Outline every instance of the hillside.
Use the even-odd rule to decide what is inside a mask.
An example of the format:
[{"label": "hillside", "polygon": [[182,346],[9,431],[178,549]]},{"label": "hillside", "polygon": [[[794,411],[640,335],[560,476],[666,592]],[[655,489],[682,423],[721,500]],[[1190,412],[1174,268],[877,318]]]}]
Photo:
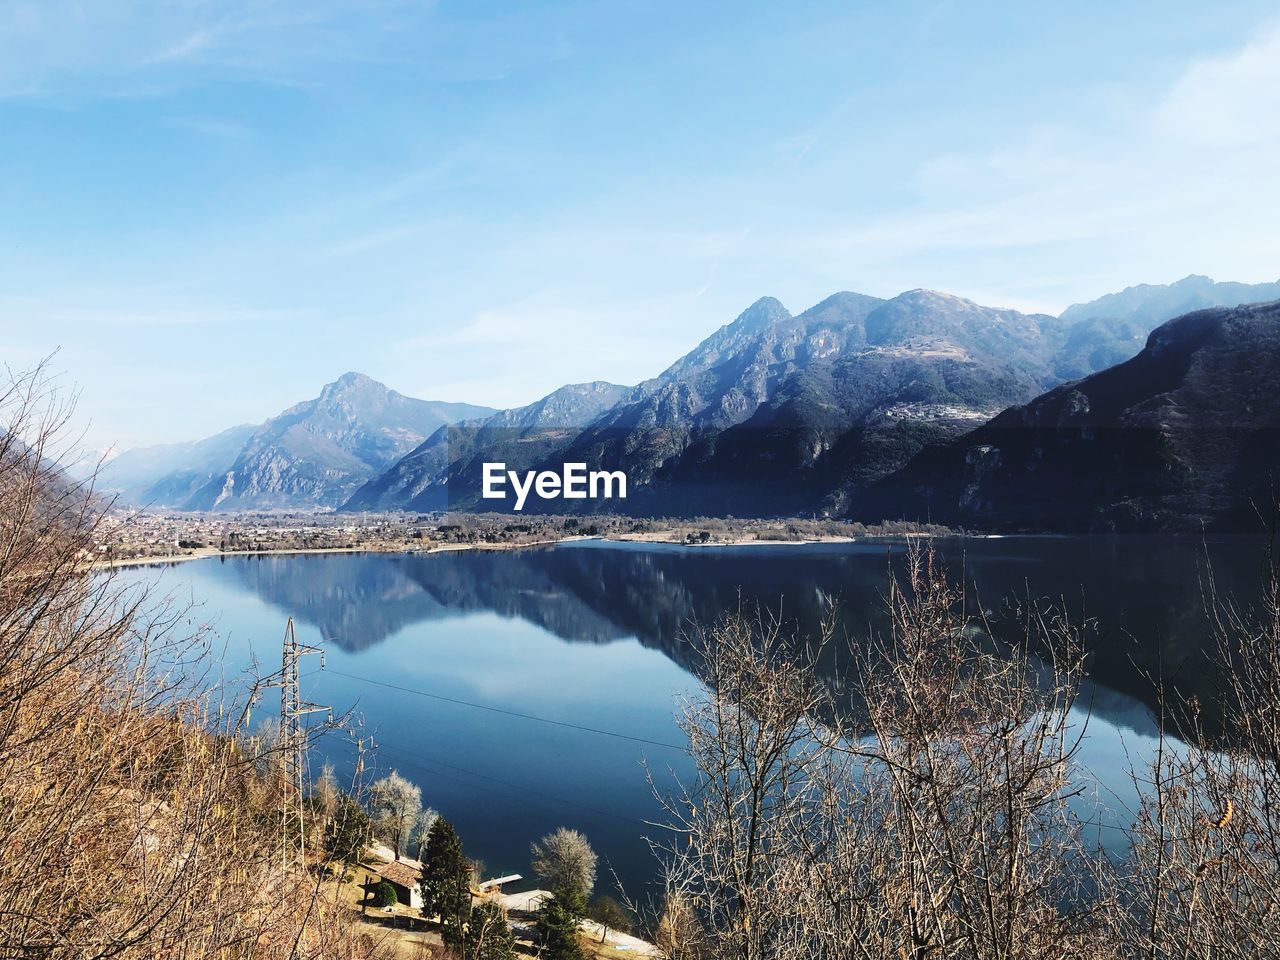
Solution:
[{"label": "hillside", "polygon": [[1152,332],[1140,354],[1125,363],[1056,389],[1008,411],[954,442],[921,454],[903,470],[884,481],[852,512],[856,515],[929,517],[935,521],[983,528],[1045,530],[1259,530],[1259,515],[1269,516],[1271,476],[1280,470],[1280,402],[1274,388],[1280,365],[1280,301],[1234,308],[1198,311],[1167,322]]},{"label": "hillside", "polygon": [[195,492],[216,477],[224,475],[257,427],[253,425],[239,425],[199,441],[161,445],[127,450],[104,465],[95,480],[101,492],[116,494],[126,503],[147,506],[179,506],[187,502]]},{"label": "hillside", "polygon": [[[251,734],[246,688],[216,682],[221,671],[193,601],[187,606],[155,586],[100,575],[83,560],[98,553],[109,525],[102,502],[81,484],[68,484],[52,451],[60,434],[56,396],[39,370],[0,383],[0,694],[6,707],[0,730],[0,951],[7,957],[83,958],[246,957],[280,960],[299,956],[373,960],[387,955],[319,885],[304,856],[283,858],[280,811],[302,804],[296,786],[279,775],[276,747]],[[328,836],[340,817],[309,814],[306,837]],[[326,856],[312,840],[311,863]]]}]

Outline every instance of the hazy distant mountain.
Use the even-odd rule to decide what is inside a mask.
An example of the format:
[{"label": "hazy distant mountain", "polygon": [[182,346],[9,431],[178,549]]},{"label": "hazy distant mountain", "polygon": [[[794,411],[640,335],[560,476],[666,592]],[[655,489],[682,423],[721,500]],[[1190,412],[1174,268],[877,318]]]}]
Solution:
[{"label": "hazy distant mountain", "polygon": [[1192,274],[1171,284],[1139,284],[1089,302],[1068,306],[1059,317],[1069,323],[1098,318],[1131,321],[1153,328],[1166,320],[1199,310],[1214,307],[1230,307],[1280,299],[1280,282],[1252,284],[1233,282],[1217,282],[1206,276]]},{"label": "hazy distant mountain", "polygon": [[1163,322],[1193,311],[1214,307],[1232,307],[1244,304],[1266,302],[1280,298],[1280,283],[1245,284],[1234,282],[1216,282],[1206,276],[1190,275],[1172,284],[1140,284],[1086,303],[1069,306],[1060,316],[1063,325],[1054,369],[1063,381],[1075,379],[1127,360],[1141,348],[1149,332]]},{"label": "hazy distant mountain", "polygon": [[97,476],[97,487],[104,492],[117,494],[123,502],[135,505],[173,507],[186,503],[198,489],[230,469],[242,447],[257,428],[248,424],[234,427],[199,441],[161,445],[127,450],[105,464]]},{"label": "hazy distant mountain", "polygon": [[616,404],[629,388],[601,381],[567,385],[527,406],[501,411],[489,417],[440,427],[425,441],[384,473],[360,487],[343,508],[353,510],[383,510],[387,509],[440,510],[450,506],[449,489],[454,486],[476,489],[484,461],[507,463],[509,469],[522,469],[552,456],[567,445],[585,425]]},{"label": "hazy distant mountain", "polygon": [[1256,532],[1271,509],[1272,476],[1280,476],[1280,394],[1274,389],[1280,372],[1280,302],[1200,311],[1169,321],[1152,332],[1143,350],[1133,359],[1014,408],[952,443],[927,451],[880,486],[864,509],[874,515],[927,516],[937,521],[985,527],[1045,530],[1122,529],[1129,530],[1214,528]]},{"label": "hazy distant mountain", "polygon": [[361,374],[350,372],[324,387],[318,398],[298,404],[263,424],[251,435],[229,469],[200,488],[185,505],[190,509],[209,510],[338,507],[361,485],[381,473],[443,424],[492,413],[488,407],[410,399]]}]

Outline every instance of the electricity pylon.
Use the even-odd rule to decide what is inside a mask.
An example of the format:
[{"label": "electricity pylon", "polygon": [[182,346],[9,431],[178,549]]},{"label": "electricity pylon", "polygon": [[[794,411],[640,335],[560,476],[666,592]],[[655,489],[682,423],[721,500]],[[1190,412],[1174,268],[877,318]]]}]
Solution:
[{"label": "electricity pylon", "polygon": [[321,668],[325,667],[323,648],[297,642],[292,618],[288,618],[283,643],[282,668],[277,681],[281,689],[280,729],[281,733],[280,745],[283,773],[288,786],[283,808],[282,841],[282,869],[287,873],[292,865],[299,868],[305,864],[305,823],[304,798],[307,768],[306,760],[307,738],[301,722],[303,715],[328,711],[328,721],[332,721],[331,707],[302,701],[299,688],[299,661],[304,656],[318,653],[321,657]]}]

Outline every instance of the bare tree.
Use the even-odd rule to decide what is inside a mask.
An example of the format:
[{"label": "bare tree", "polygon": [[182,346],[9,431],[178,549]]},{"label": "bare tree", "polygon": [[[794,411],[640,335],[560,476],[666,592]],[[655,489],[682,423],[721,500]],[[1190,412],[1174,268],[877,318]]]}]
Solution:
[{"label": "bare tree", "polygon": [[312,786],[310,797],[313,805],[320,817],[326,820],[332,819],[336,810],[341,794],[338,784],[333,763],[325,762],[322,767],[321,773]]},{"label": "bare tree", "polygon": [[1131,879],[1132,925],[1124,934],[1148,957],[1252,957],[1270,955],[1280,940],[1280,586],[1274,554],[1269,550],[1264,589],[1259,602],[1244,608],[1218,595],[1210,577],[1206,600],[1213,646],[1223,684],[1218,701],[1224,717],[1223,730],[1214,736],[1204,730],[1199,702],[1167,697],[1162,706],[1167,719],[1177,719],[1187,741],[1181,744],[1163,735],[1149,769],[1137,773],[1143,804],[1135,820]]},{"label": "bare tree", "polygon": [[532,865],[536,876],[558,897],[571,897],[582,902],[583,907],[594,887],[596,879],[597,857],[585,835],[575,830],[561,827],[531,845]]},{"label": "bare tree", "polygon": [[412,832],[411,843],[417,849],[419,862],[423,859],[423,854],[429,833],[441,815],[434,808],[428,807],[422,810],[416,818]]},{"label": "bare tree", "polygon": [[370,789],[370,807],[376,828],[383,839],[392,844],[396,858],[399,859],[409,842],[422,809],[421,790],[393,769],[390,774],[374,782]]},{"label": "bare tree", "polygon": [[719,958],[995,958],[1106,957],[1114,951],[1103,864],[1084,843],[1070,802],[1076,737],[1070,718],[1082,661],[1074,630],[1063,621],[1032,616],[1023,643],[994,654],[984,625],[965,616],[962,594],[947,583],[930,551],[912,549],[905,582],[892,581],[886,600],[891,626],[888,633],[852,650],[858,668],[844,689],[820,681],[813,658],[833,637],[833,618],[815,644],[788,637],[777,620],[735,614],[690,638],[701,655],[705,694],[687,704],[682,720],[697,774],[666,802],[676,839],[661,850],[669,905],[660,929],[671,956]]}]

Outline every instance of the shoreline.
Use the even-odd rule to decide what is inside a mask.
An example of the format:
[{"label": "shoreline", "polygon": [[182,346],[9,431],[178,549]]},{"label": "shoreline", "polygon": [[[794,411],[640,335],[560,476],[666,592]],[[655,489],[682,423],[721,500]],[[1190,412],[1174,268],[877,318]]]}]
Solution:
[{"label": "shoreline", "polygon": [[95,560],[90,565],[91,569],[100,570],[153,565],[173,564],[216,557],[243,557],[299,555],[350,554],[363,553],[428,555],[436,553],[478,550],[509,550],[587,540],[608,539],[604,537],[576,535],[562,538],[515,543],[439,544],[428,549],[417,549],[409,547],[381,548],[372,545],[352,547],[283,548],[263,550],[221,550],[214,548],[201,548],[190,553],[164,556],[135,557],[116,560]]},{"label": "shoreline", "polygon": [[188,553],[163,556],[134,557],[115,560],[93,560],[87,567],[96,571],[155,565],[167,565],[217,557],[248,557],[372,553],[394,555],[425,555],[448,552],[477,551],[507,551],[589,541],[697,549],[830,545],[895,542],[902,543],[929,538],[951,538],[987,540],[1037,538],[1069,539],[1075,536],[1112,536],[1116,534],[1006,533],[952,532],[945,533],[905,532],[853,536],[833,535],[794,539],[766,539],[747,537],[701,542],[691,542],[663,532],[583,535],[579,534],[522,542],[441,543],[424,549],[400,544],[390,548],[373,545],[346,547],[277,548],[260,550],[222,550],[206,547]]},{"label": "shoreline", "polygon": [[441,543],[425,549],[401,545],[385,548],[374,545],[346,547],[283,548],[259,550],[221,550],[214,548],[201,548],[189,553],[161,556],[136,557],[114,560],[95,560],[88,564],[90,570],[108,570],[142,566],[175,564],[215,557],[245,557],[371,553],[393,555],[425,555],[448,552],[481,551],[507,551],[588,541],[700,549],[832,545],[864,543],[900,542],[936,538],[956,538],[978,540],[1041,538],[1069,539],[1075,536],[1095,536],[1099,534],[1021,533],[990,533],[954,532],[939,534],[906,532],[902,533],[867,534],[860,537],[831,535],[801,539],[780,539],[740,538],[702,542],[690,542],[660,534],[577,535],[515,543]]},{"label": "shoreline", "polygon": [[386,554],[425,555],[448,552],[477,551],[506,551],[587,541],[680,547],[692,549],[785,546],[811,546],[825,544],[848,544],[875,541],[906,541],[930,536],[926,534],[906,533],[898,534],[871,535],[862,537],[830,536],[803,539],[773,540],[753,538],[739,538],[702,543],[691,543],[682,539],[664,538],[661,534],[597,535],[577,535],[517,543],[446,543],[423,549],[400,546],[384,549],[373,545],[352,547],[285,548],[261,550],[221,550],[214,548],[201,548],[189,553],[164,556],[133,557],[115,560],[97,560],[88,565],[93,570],[108,570],[142,566],[174,564],[217,557],[247,557],[371,553]]}]

